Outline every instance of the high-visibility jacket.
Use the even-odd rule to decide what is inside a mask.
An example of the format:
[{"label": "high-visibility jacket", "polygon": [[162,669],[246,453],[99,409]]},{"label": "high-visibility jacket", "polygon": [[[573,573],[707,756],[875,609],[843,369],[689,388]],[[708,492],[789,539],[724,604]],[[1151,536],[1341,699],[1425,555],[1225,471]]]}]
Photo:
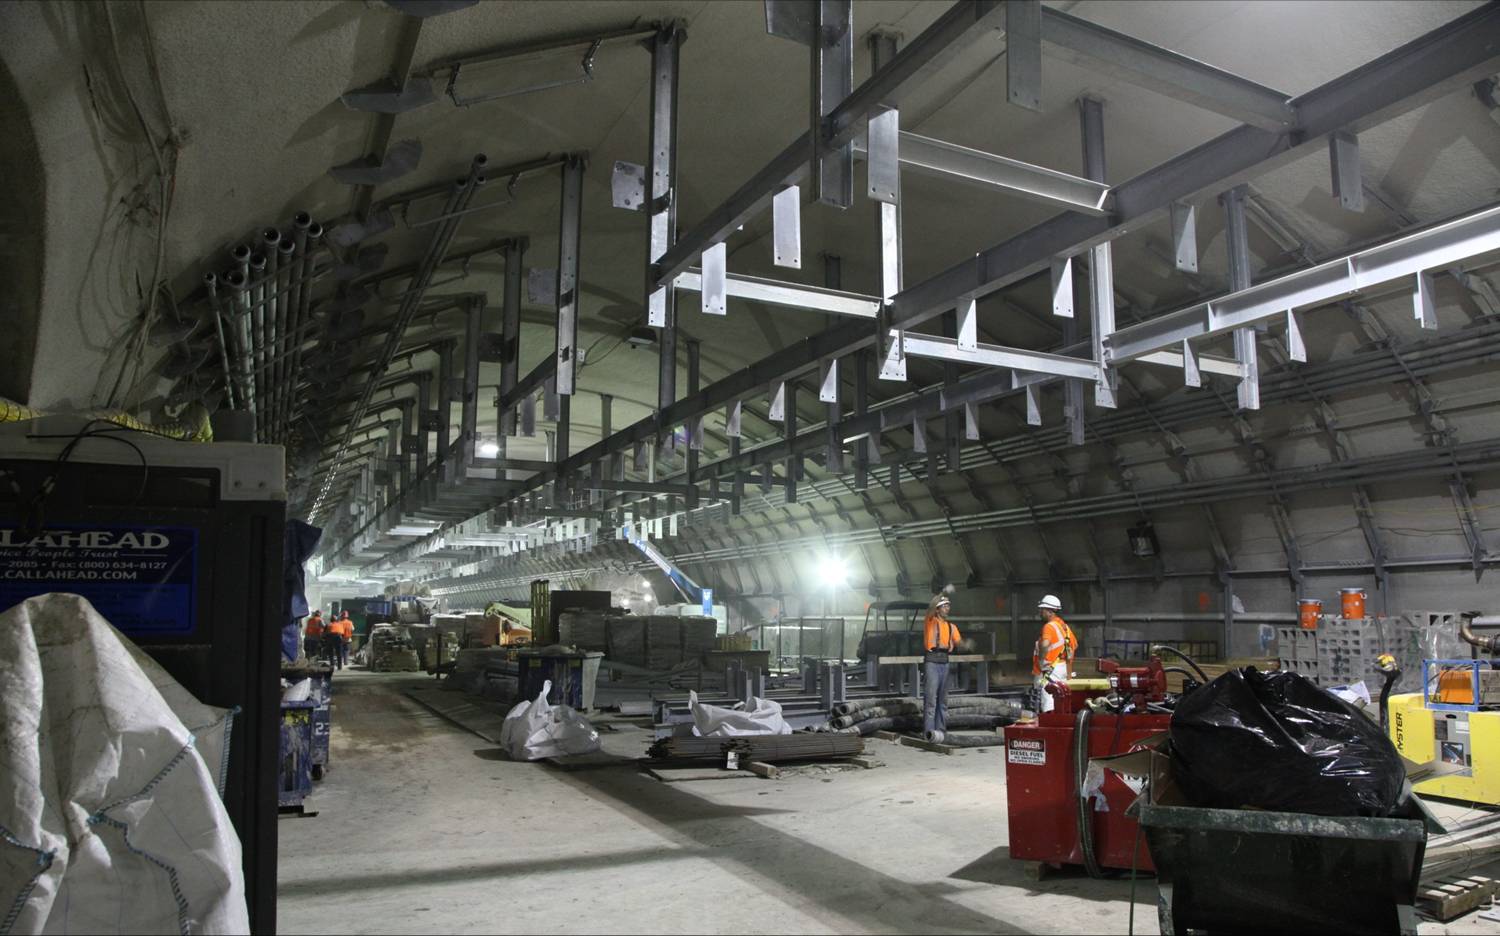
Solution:
[{"label": "high-visibility jacket", "polygon": [[925,618],[924,631],[924,650],[953,650],[961,639],[961,635],[956,625],[936,614],[930,614]]},{"label": "high-visibility jacket", "polygon": [[1077,651],[1078,641],[1073,631],[1061,617],[1055,617],[1044,625],[1034,651],[1033,664],[1033,675],[1040,675],[1044,664],[1056,665],[1060,661],[1066,662],[1071,670],[1071,663]]},{"label": "high-visibility jacket", "polygon": [[345,619],[341,619],[328,625],[328,629],[332,632],[347,640],[351,639],[353,631],[352,621]]},{"label": "high-visibility jacket", "polygon": [[321,637],[327,628],[324,623],[321,617],[314,616],[308,620],[305,629],[306,636],[311,637]]}]

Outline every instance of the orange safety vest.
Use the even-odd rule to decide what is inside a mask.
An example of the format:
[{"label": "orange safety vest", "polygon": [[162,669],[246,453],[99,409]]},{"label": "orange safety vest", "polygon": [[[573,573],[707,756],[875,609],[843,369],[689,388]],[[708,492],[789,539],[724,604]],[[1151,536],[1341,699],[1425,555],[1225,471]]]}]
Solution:
[{"label": "orange safety vest", "polygon": [[1033,664],[1033,675],[1041,675],[1043,663],[1054,665],[1061,660],[1071,665],[1079,643],[1073,631],[1062,618],[1056,617],[1044,625],[1034,651]]},{"label": "orange safety vest", "polygon": [[307,623],[305,630],[306,636],[313,637],[321,637],[325,630],[325,626],[321,617],[312,617]]},{"label": "orange safety vest", "polygon": [[926,617],[924,625],[924,649],[953,650],[961,638],[959,630],[954,623],[933,614]]}]

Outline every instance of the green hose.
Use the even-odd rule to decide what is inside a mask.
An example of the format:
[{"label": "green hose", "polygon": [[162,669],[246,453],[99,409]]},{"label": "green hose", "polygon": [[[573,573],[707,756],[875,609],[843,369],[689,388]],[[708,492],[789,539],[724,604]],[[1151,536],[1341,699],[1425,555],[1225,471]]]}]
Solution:
[{"label": "green hose", "polygon": [[1075,796],[1078,813],[1078,834],[1085,868],[1090,877],[1099,878],[1103,876],[1103,870],[1097,861],[1094,851],[1092,821],[1091,798],[1084,794],[1088,763],[1089,733],[1093,711],[1088,705],[1084,705],[1077,714],[1075,721],[1074,754],[1075,776]]},{"label": "green hose", "polygon": [[177,421],[155,424],[147,423],[122,410],[94,410],[71,414],[38,410],[0,397],[0,424],[28,421],[50,415],[75,415],[84,419],[107,422],[129,429],[181,441],[196,442],[213,442],[213,434],[207,409],[200,404],[190,404],[184,412],[185,418]]}]

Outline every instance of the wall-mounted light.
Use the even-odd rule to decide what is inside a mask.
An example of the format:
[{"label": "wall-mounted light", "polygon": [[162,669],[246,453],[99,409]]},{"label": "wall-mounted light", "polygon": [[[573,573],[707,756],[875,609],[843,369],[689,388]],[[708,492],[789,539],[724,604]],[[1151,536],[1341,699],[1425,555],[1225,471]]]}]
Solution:
[{"label": "wall-mounted light", "polygon": [[1159,553],[1159,544],[1153,526],[1147,521],[1142,521],[1141,523],[1128,529],[1128,533],[1132,554],[1139,558],[1153,558]]},{"label": "wall-mounted light", "polygon": [[498,456],[499,451],[499,447],[497,443],[493,441],[481,442],[478,448],[478,454],[482,457],[490,458]]},{"label": "wall-mounted light", "polygon": [[848,573],[844,561],[839,557],[832,555],[827,555],[820,561],[819,570],[819,578],[825,587],[834,588],[844,587]]}]

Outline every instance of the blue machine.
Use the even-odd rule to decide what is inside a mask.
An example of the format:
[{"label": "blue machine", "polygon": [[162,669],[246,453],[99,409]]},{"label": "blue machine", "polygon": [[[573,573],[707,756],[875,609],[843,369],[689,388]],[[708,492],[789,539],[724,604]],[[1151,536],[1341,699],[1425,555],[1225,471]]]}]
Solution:
[{"label": "blue machine", "polygon": [[688,602],[697,602],[701,604],[702,612],[705,617],[713,617],[713,590],[699,585],[678,568],[650,543],[643,533],[637,533],[632,524],[626,524],[621,531],[625,540],[640,551],[662,571]]}]

